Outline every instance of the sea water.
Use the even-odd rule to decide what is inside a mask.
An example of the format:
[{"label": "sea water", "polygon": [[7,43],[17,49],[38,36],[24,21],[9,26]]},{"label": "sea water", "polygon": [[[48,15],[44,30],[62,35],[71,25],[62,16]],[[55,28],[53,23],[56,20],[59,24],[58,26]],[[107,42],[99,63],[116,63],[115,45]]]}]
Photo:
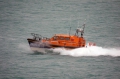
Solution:
[{"label": "sea water", "polygon": [[[120,0],[0,0],[0,79],[120,79],[120,8]],[[47,51],[47,54],[42,55],[38,53],[34,53],[30,48],[27,41],[27,38],[33,38],[29,33],[34,33],[39,34],[45,37],[51,37],[55,34],[70,34],[75,34],[75,29],[82,26],[85,22],[84,38],[86,39],[86,43],[91,42],[96,43],[96,46],[79,48],[71,50],[67,50],[63,48],[52,49],[52,53]],[[69,31],[71,26],[71,32]],[[58,52],[60,54],[54,54]]]}]

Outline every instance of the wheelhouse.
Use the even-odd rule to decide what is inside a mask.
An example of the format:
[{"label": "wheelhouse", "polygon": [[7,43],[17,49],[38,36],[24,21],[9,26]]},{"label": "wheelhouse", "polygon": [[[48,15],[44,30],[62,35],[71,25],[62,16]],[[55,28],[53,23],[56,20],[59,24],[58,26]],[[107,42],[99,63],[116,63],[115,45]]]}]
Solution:
[{"label": "wheelhouse", "polygon": [[58,34],[56,35],[54,35],[50,40],[50,45],[54,47],[58,47],[56,46],[60,47],[58,46],[63,47],[73,48],[80,47],[84,47],[85,45],[85,41],[83,37],[79,37],[75,35],[71,35],[70,37],[70,35]]}]

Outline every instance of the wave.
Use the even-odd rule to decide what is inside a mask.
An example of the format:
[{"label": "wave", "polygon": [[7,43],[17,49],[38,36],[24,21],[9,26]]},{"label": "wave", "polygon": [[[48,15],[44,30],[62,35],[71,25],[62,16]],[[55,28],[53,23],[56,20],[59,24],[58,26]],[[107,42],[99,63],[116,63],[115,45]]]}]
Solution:
[{"label": "wave", "polygon": [[60,55],[67,55],[76,57],[85,56],[111,56],[115,57],[120,56],[120,50],[115,48],[105,48],[97,46],[92,46],[88,47],[78,48],[71,50],[67,50],[63,48],[59,48],[53,49],[53,52],[60,53]]},{"label": "wave", "polygon": [[[44,54],[55,54],[66,55],[75,57],[88,56],[111,56],[116,57],[120,56],[120,48],[105,48],[98,46],[89,46],[91,47],[88,46],[86,47],[73,49],[69,50],[71,49],[59,48],[51,49]],[[29,46],[29,45],[22,43],[17,46],[21,49],[22,49],[22,51],[32,52],[31,51],[31,50]]]},{"label": "wave", "polygon": [[27,44],[21,43],[18,45],[18,49],[19,47],[22,51],[26,51],[31,52],[31,49],[30,48]]}]

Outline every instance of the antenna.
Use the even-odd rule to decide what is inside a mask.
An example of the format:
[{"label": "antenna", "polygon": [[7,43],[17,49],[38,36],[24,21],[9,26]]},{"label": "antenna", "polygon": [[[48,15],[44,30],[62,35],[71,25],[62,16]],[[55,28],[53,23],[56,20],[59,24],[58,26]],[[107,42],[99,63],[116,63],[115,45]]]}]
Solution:
[{"label": "antenna", "polygon": [[70,26],[69,35],[70,37],[71,28]]},{"label": "antenna", "polygon": [[[84,30],[85,26],[85,22],[84,21],[83,28],[78,28],[76,30],[76,32],[77,36],[79,31],[81,33],[81,37],[83,37]],[[78,27],[79,27],[79,20],[78,22]],[[86,19],[85,18],[85,20],[86,20]]]},{"label": "antenna", "polygon": [[[84,21],[83,27],[83,31],[81,33],[81,38],[83,35],[85,26],[85,22]],[[86,22],[86,19],[85,20]]]},{"label": "antenna", "polygon": [[69,35],[70,37],[71,27],[71,15],[70,17],[70,26]]},{"label": "antenna", "polygon": [[[83,28],[83,32],[84,34],[84,29],[86,24],[84,21]],[[86,19],[85,20],[86,22]]]},{"label": "antenna", "polygon": [[78,28],[79,26],[79,20],[78,22]]}]

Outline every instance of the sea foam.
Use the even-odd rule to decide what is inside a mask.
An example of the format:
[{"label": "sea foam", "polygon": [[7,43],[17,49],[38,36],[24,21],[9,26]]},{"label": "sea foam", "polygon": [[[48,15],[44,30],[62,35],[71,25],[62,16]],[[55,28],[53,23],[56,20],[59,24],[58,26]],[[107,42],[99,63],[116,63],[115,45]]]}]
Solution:
[{"label": "sea foam", "polygon": [[[98,46],[88,46],[86,47],[78,48],[74,49],[70,49],[60,48],[50,49],[55,55],[55,53],[58,54],[59,53],[61,55],[66,55],[75,57],[86,56],[111,56],[116,57],[120,56],[120,49],[116,48],[106,48]],[[22,49],[22,51],[26,51],[31,52],[31,50],[29,46],[30,45],[24,44],[22,43],[21,45],[20,43],[18,47]],[[50,51],[46,52],[46,53],[50,53],[48,52]]]},{"label": "sea foam", "polygon": [[90,46],[90,47],[76,48],[77,49],[68,50],[63,48],[59,48],[53,49],[53,52],[59,53],[58,52],[61,54],[59,55],[67,55],[76,57],[85,56],[111,56],[115,57],[120,56],[120,50],[115,48],[105,48],[97,46]]}]

